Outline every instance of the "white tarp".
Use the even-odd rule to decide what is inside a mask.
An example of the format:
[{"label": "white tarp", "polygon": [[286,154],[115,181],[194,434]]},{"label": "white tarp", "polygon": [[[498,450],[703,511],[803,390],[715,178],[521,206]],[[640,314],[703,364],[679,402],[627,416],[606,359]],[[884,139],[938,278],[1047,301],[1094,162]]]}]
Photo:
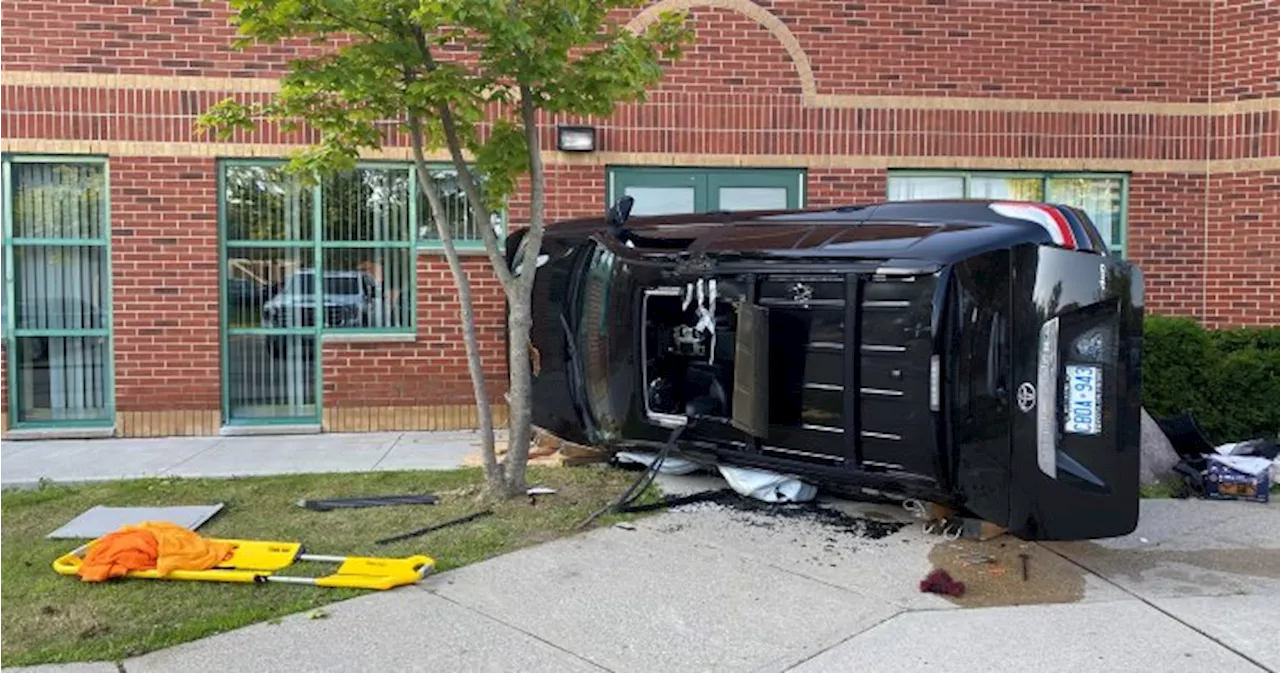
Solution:
[{"label": "white tarp", "polygon": [[[717,465],[717,469],[729,485],[739,494],[769,503],[808,502],[816,496],[817,488],[797,478],[769,471],[733,466]],[[703,465],[689,460],[667,456],[657,472],[674,475],[686,475],[703,469]],[[634,452],[619,452],[614,455],[619,461],[651,466],[657,458],[657,454]]]},{"label": "white tarp", "polygon": [[[668,456],[657,471],[664,474],[683,475],[692,473],[702,469],[701,465],[688,460]],[[619,452],[614,455],[619,461],[639,464],[649,467],[659,458],[657,454],[633,452]]]},{"label": "white tarp", "polygon": [[770,503],[789,502],[804,502],[814,499],[817,488],[794,477],[762,470],[722,465],[718,467],[721,474],[733,489],[740,494]]}]

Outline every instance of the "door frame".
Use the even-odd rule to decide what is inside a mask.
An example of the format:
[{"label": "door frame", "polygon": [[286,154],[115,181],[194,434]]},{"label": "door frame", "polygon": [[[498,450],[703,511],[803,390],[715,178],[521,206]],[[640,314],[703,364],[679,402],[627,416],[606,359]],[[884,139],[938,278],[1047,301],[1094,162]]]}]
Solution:
[{"label": "door frame", "polygon": [[[113,306],[114,302],[111,213],[111,180],[108,157],[100,155],[22,155],[6,153],[0,156],[0,178],[4,195],[2,211],[3,228],[4,300],[5,307],[2,332],[7,361],[6,382],[9,404],[6,416],[9,428],[17,430],[114,427],[116,422],[114,326]],[[97,239],[16,239],[27,245],[40,245],[43,240],[49,245],[95,245],[103,250],[103,328],[58,330],[22,330],[16,329],[16,279],[13,256],[14,245],[13,226],[12,169],[13,164],[96,164],[102,167],[103,182],[101,203],[102,213],[102,231]],[[53,336],[76,337],[95,336],[105,338],[104,390],[105,418],[84,420],[76,419],[37,421],[23,420],[19,394],[22,374],[18,356],[17,339],[24,336]]]}]

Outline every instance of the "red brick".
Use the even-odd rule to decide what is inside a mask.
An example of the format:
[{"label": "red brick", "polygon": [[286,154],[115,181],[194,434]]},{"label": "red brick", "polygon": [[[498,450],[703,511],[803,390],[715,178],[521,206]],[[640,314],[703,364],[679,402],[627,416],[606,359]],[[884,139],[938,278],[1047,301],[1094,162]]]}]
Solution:
[{"label": "red brick", "polygon": [[[1101,0],[1085,3],[1031,0],[1013,5],[955,0],[758,0],[792,32],[809,58],[817,93],[1166,102],[1218,102],[1280,97],[1280,7],[1272,0]],[[770,155],[985,157],[1014,161],[1097,159],[1199,162],[1280,157],[1280,111],[1220,116],[935,110],[817,109],[803,105],[797,65],[778,39],[757,22],[729,9],[696,7],[691,12],[699,40],[642,104],[624,105],[609,119],[542,118],[542,144],[554,148],[554,124],[581,121],[597,126],[602,150],[625,157],[627,153]],[[111,156],[117,408],[123,411],[218,408],[220,404],[216,168],[213,159]],[[1216,326],[1280,323],[1276,284],[1280,230],[1280,176],[1275,171],[1209,175],[1199,169],[1183,173],[1134,173],[1130,180],[1128,251],[1146,272],[1148,310],[1197,316]],[[0,66],[7,70],[278,78],[294,56],[322,53],[323,47],[294,42],[234,52],[229,9],[221,2],[190,3],[120,0],[108,4],[6,0],[0,34]],[[472,403],[472,396],[451,276],[439,254],[418,255],[417,338],[413,343],[324,345],[324,401],[330,408]],[[264,94],[13,86],[5,83],[0,138],[190,142],[196,115],[229,94],[246,103],[268,99]],[[503,298],[482,257],[465,261],[476,292],[478,327],[490,392],[498,402],[505,374]],[[548,165],[547,214],[551,221],[602,213],[607,181],[604,167]],[[887,178],[883,170],[809,169],[807,204],[821,206],[882,200]],[[233,138],[240,143],[306,143],[315,133],[266,128]],[[508,207],[512,226],[525,226],[530,207],[522,190]],[[387,144],[404,147],[406,138],[388,129]]]}]

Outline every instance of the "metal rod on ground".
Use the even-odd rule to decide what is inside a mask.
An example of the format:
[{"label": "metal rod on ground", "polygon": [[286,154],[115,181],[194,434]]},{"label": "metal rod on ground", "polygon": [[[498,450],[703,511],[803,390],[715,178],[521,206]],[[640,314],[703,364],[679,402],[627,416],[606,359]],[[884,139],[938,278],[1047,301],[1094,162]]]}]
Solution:
[{"label": "metal rod on ground", "polygon": [[383,545],[418,537],[445,528],[464,523],[493,514],[492,510],[483,510],[449,520],[407,533],[391,537],[376,541],[375,544]]}]

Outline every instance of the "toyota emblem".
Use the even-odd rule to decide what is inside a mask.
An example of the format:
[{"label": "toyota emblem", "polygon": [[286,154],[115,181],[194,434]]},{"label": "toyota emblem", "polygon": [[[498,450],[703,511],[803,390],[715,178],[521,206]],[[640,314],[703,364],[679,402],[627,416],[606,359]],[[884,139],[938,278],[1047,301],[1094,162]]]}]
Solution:
[{"label": "toyota emblem", "polygon": [[1035,406],[1036,400],[1036,389],[1030,382],[1024,382],[1017,388],[1017,403],[1022,412],[1028,412]]}]

